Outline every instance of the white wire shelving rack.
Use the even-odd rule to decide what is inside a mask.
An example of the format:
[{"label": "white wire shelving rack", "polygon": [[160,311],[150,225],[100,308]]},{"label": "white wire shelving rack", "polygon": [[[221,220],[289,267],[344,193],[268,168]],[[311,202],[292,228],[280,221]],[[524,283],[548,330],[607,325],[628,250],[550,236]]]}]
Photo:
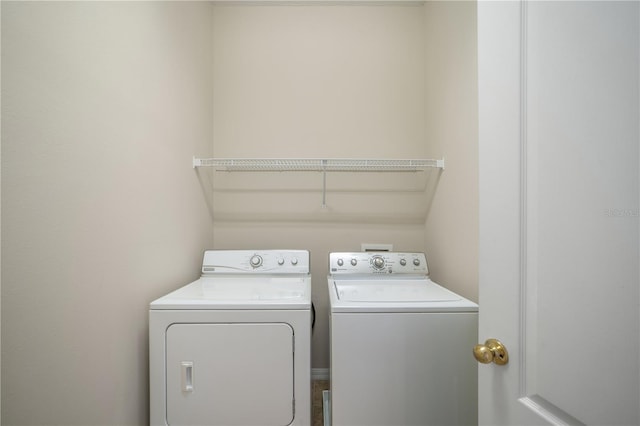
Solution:
[{"label": "white wire shelving rack", "polygon": [[439,159],[321,159],[297,158],[201,158],[193,157],[193,168],[204,167],[211,167],[214,171],[237,172],[321,172],[323,176],[322,199],[322,207],[326,208],[326,172],[408,172],[422,172],[434,168],[445,170],[445,158]]},{"label": "white wire shelving rack", "polygon": [[417,172],[432,168],[444,169],[444,158],[440,159],[316,159],[294,158],[199,158],[193,157],[193,167],[212,167],[217,171],[240,172],[259,172],[274,171],[278,172],[297,171],[340,172]]}]

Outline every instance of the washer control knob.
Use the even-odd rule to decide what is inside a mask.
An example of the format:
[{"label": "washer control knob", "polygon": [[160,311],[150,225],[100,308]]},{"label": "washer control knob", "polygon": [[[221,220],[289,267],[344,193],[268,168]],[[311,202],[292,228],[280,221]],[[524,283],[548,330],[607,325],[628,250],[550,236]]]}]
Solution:
[{"label": "washer control knob", "polygon": [[406,258],[405,260],[404,258],[400,260],[400,265],[402,266],[406,266]]},{"label": "washer control knob", "polygon": [[263,261],[262,257],[259,255],[253,255],[250,259],[250,265],[254,268],[256,268],[262,265]]},{"label": "washer control knob", "polygon": [[278,258],[277,262],[280,266],[284,265],[284,261],[285,262],[283,258]]},{"label": "washer control knob", "polygon": [[352,266],[356,266],[357,264],[357,259],[353,258],[352,258],[350,262]]},{"label": "washer control knob", "polygon": [[342,260],[341,258],[337,260],[337,265],[339,266],[343,266],[344,264],[343,258]]},{"label": "washer control knob", "polygon": [[298,264],[298,259],[295,257],[291,259],[291,264],[295,266],[296,265]]},{"label": "washer control knob", "polygon": [[381,256],[374,256],[372,260],[372,264],[374,268],[379,270],[384,268],[385,264],[385,261],[383,257]]},{"label": "washer control knob", "polygon": [[417,258],[413,260],[413,264],[416,266],[420,266],[420,259]]}]

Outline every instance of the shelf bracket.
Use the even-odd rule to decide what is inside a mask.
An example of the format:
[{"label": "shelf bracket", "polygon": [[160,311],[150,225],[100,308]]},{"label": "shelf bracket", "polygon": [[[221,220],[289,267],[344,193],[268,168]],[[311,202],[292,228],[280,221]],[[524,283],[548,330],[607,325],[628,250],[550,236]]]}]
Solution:
[{"label": "shelf bracket", "polygon": [[322,172],[323,176],[322,195],[322,203],[321,207],[323,210],[327,208],[326,201],[326,175],[327,171],[326,170],[326,166],[327,160],[322,160],[323,168]]}]

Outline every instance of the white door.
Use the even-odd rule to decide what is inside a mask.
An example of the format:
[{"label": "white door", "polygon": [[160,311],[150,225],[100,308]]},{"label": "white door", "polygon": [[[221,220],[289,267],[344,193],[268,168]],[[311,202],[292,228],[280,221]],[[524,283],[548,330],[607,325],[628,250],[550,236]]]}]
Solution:
[{"label": "white door", "polygon": [[251,323],[215,324],[171,324],[166,331],[166,373],[167,425],[191,425],[246,426],[250,425],[277,426],[289,425],[294,418],[293,349],[293,329],[286,323]]},{"label": "white door", "polygon": [[479,2],[478,7],[478,41],[480,152],[480,339],[499,338],[509,351],[510,361],[505,365],[479,365],[479,424],[531,424],[639,425],[640,417],[639,224],[640,220],[639,81],[640,4],[636,2]]}]

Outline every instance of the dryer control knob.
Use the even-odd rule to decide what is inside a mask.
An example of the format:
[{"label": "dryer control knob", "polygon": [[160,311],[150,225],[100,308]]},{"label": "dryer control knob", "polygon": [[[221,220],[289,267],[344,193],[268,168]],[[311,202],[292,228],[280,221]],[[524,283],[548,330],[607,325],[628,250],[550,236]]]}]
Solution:
[{"label": "dryer control knob", "polygon": [[285,262],[283,258],[278,258],[277,262],[280,266],[284,265],[284,261]]},{"label": "dryer control knob", "polygon": [[356,266],[357,264],[357,259],[353,258],[352,258],[350,262],[352,266]]},{"label": "dryer control knob", "polygon": [[416,266],[419,266],[420,264],[420,260],[416,258],[416,259],[413,260],[413,264]]},{"label": "dryer control knob", "polygon": [[298,264],[298,259],[294,257],[294,258],[291,259],[291,264],[295,266],[296,265]]},{"label": "dryer control knob", "polygon": [[339,266],[343,266],[344,262],[343,259],[338,259],[337,261],[337,265]]},{"label": "dryer control knob", "polygon": [[406,266],[406,258],[405,260],[404,258],[400,260],[401,267],[402,266]]},{"label": "dryer control knob", "polygon": [[250,259],[250,265],[255,268],[256,268],[262,265],[263,261],[262,257],[259,255],[253,255]]}]

